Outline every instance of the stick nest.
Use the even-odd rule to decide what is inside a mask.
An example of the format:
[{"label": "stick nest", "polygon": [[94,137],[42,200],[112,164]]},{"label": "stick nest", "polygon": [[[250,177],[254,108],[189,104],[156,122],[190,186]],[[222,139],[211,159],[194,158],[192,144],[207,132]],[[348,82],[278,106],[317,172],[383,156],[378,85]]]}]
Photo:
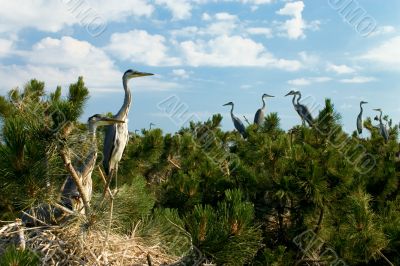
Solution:
[{"label": "stick nest", "polygon": [[[26,248],[35,252],[40,257],[42,265],[150,265],[166,265],[171,264],[181,259],[167,254],[160,244],[149,247],[144,244],[146,240],[139,237],[135,237],[134,232],[130,235],[126,235],[116,234],[111,232],[107,238],[106,231],[99,228],[84,229],[81,223],[75,221],[63,226],[51,226],[28,228],[23,226],[20,220],[13,222],[0,227],[0,256],[4,253],[5,249],[11,244],[18,246],[22,249]],[[147,260],[151,258],[151,263]]]}]

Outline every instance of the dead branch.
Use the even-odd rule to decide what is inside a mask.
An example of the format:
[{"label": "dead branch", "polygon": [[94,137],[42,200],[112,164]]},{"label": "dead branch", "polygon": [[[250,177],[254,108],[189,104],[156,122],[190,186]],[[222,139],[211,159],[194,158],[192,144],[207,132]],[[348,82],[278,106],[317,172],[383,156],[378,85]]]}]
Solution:
[{"label": "dead branch", "polygon": [[76,171],[72,165],[71,160],[69,153],[69,150],[64,147],[60,150],[60,154],[66,168],[70,174],[74,181],[80,194],[84,206],[85,212],[85,214],[88,219],[90,218],[90,207],[85,190],[83,187],[81,180],[81,177],[79,177]]}]

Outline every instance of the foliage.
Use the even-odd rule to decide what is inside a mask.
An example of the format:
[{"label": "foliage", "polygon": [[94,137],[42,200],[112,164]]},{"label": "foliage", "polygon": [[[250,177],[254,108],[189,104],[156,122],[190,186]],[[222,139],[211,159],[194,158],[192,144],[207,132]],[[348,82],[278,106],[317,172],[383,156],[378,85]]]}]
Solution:
[{"label": "foliage", "polygon": [[[348,265],[386,265],[388,260],[395,265],[399,264],[400,236],[400,189],[399,185],[400,161],[396,155],[399,151],[398,126],[389,125],[390,140],[386,143],[369,117],[363,124],[370,136],[362,139],[355,134],[350,135],[341,128],[340,117],[331,101],[327,98],[312,127],[296,126],[286,132],[280,128],[280,119],[277,113],[266,114],[263,126],[251,125],[246,128],[248,137],[244,139],[236,132],[224,132],[220,125],[223,116],[217,115],[204,122],[191,123],[174,134],[164,134],[160,129],[146,130],[132,136],[125,151],[118,175],[119,192],[114,201],[114,227],[117,233],[128,233],[146,239],[149,245],[160,244],[173,255],[190,255],[197,250],[198,256],[192,262],[202,257],[220,265],[304,265],[318,261],[338,263],[340,259]],[[3,218],[14,218],[20,210],[31,204],[55,198],[65,173],[59,158],[54,155],[54,148],[60,140],[66,142],[75,151],[85,152],[84,141],[78,120],[88,96],[82,79],[75,84],[70,86],[69,96],[62,98],[61,87],[47,97],[43,82],[31,81],[23,91],[12,90],[7,97],[0,97],[0,112],[2,123],[0,154],[0,206]],[[67,127],[63,120],[77,124],[69,138],[64,138]],[[102,181],[95,172],[94,188],[97,195],[102,192]]]},{"label": "foliage", "polygon": [[22,251],[12,245],[10,245],[0,257],[0,266],[31,266],[40,265],[40,261],[38,255],[29,250],[24,250]]}]

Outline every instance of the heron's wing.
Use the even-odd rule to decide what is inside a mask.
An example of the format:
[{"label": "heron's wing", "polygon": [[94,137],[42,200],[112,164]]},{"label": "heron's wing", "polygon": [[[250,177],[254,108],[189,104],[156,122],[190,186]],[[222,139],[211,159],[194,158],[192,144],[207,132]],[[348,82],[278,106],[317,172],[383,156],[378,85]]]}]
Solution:
[{"label": "heron's wing", "polygon": [[110,171],[110,163],[111,157],[115,147],[116,127],[115,125],[110,125],[108,126],[107,126],[105,135],[103,153],[103,165],[106,175],[109,175]]},{"label": "heron's wing", "polygon": [[260,109],[259,108],[255,115],[254,119],[254,123],[260,125],[263,123],[264,118],[264,114],[262,110]]},{"label": "heron's wing", "polygon": [[241,133],[244,138],[246,135],[246,129],[242,121],[238,118],[234,116],[232,117],[234,124],[235,128]]},{"label": "heron's wing", "polygon": [[314,122],[314,120],[310,112],[306,106],[302,105],[300,105],[301,108],[300,109],[301,115],[307,122],[310,126],[312,126]]}]

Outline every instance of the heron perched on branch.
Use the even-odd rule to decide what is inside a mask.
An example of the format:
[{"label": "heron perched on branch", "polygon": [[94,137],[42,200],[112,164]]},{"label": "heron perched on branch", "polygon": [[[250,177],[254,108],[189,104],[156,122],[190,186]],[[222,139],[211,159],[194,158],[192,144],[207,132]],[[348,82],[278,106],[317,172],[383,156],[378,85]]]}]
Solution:
[{"label": "heron perched on branch", "polygon": [[[42,204],[37,207],[34,207],[30,209],[22,215],[22,221],[27,225],[35,225],[39,224],[44,225],[56,224],[65,215],[65,211],[70,212],[76,211],[81,212],[84,210],[82,200],[83,196],[74,180],[71,176],[68,176],[65,181],[61,189],[61,198],[59,203],[56,203],[54,207],[50,204]],[[77,173],[82,185],[82,192],[86,195],[84,196],[89,202],[92,195],[92,175],[96,162],[98,152],[96,138],[96,129],[100,126],[112,125],[118,123],[124,123],[124,121],[111,118],[97,114],[92,116],[88,120],[88,125],[90,137],[89,141],[91,146],[89,154],[78,168],[76,172]]]},{"label": "heron perched on branch", "polygon": [[123,104],[117,114],[113,116],[114,118],[125,122],[126,123],[116,124],[108,127],[105,134],[103,156],[104,154],[103,162],[103,166],[108,179],[107,178],[106,188],[104,194],[110,183],[113,175],[117,173],[118,169],[118,164],[122,157],[124,150],[129,138],[128,127],[128,119],[127,119],[131,104],[131,92],[128,86],[128,81],[133,78],[135,78],[153,75],[152,73],[141,72],[134,70],[129,69],[125,72],[122,78],[125,95]]},{"label": "heron perched on branch", "polygon": [[231,112],[230,110],[232,120],[234,124],[234,126],[243,137],[246,138],[247,136],[246,129],[242,121],[237,117],[233,114],[234,107],[234,103],[232,102],[230,102],[223,105],[224,106],[231,106]]},{"label": "heron perched on branch", "polygon": [[[309,126],[313,126],[314,122],[314,120],[308,108],[304,105],[300,104],[301,94],[299,91],[295,91],[293,90],[284,96],[294,95],[293,96],[292,103],[295,109],[299,115],[301,117],[303,126],[305,125],[305,122],[307,122]],[[299,96],[296,103],[296,96]]]},{"label": "heron perched on branch", "polygon": [[363,109],[362,105],[365,104],[369,103],[368,102],[362,101],[360,103],[360,112],[357,118],[357,130],[359,135],[363,134],[362,133],[363,127],[362,119]]},{"label": "heron perched on branch", "polygon": [[388,142],[389,138],[389,134],[387,129],[385,125],[382,121],[382,115],[383,113],[381,109],[374,109],[374,111],[380,112],[380,114],[379,118],[376,119],[379,121],[379,131],[382,136],[385,140],[385,142]]},{"label": "heron perched on branch", "polygon": [[258,124],[260,127],[263,124],[265,115],[264,112],[266,106],[265,99],[265,98],[270,97],[274,97],[274,96],[266,94],[263,94],[262,97],[263,106],[259,109],[257,111],[254,118],[254,124]]}]

